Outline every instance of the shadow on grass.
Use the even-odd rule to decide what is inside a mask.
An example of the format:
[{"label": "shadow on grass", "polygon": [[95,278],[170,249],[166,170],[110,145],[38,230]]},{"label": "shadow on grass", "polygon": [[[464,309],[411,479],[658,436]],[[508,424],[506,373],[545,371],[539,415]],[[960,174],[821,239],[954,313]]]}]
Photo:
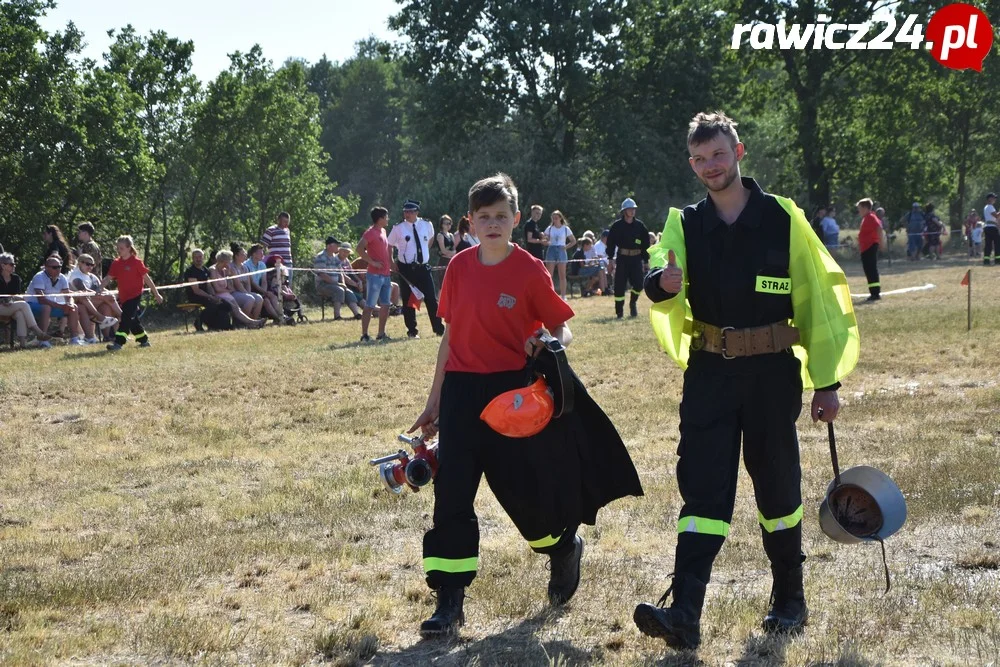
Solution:
[{"label": "shadow on grass", "polygon": [[332,351],[348,349],[369,348],[377,348],[384,345],[394,345],[400,343],[408,342],[410,339],[406,336],[390,338],[387,342],[376,341],[373,337],[369,342],[362,342],[358,340],[347,342],[342,342],[332,343],[326,346],[326,349]]},{"label": "shadow on grass", "polygon": [[393,652],[380,652],[371,660],[371,664],[382,666],[439,664],[444,665],[568,665],[600,664],[602,660],[600,652],[593,652],[579,648],[566,641],[555,640],[543,641],[536,635],[548,622],[557,620],[564,612],[560,609],[547,608],[537,614],[498,634],[477,641],[465,640],[460,636],[448,639],[423,640],[409,647]]}]

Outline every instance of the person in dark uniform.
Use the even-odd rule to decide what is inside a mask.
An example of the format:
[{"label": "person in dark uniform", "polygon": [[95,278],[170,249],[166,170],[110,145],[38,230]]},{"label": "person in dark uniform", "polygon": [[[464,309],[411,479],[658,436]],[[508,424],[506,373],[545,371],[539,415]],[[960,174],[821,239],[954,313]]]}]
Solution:
[{"label": "person in dark uniform", "polygon": [[745,153],[732,120],[722,113],[699,114],[691,122],[687,139],[692,169],[708,190],[708,198],[683,210],[671,209],[659,245],[651,252],[654,269],[645,278],[645,291],[653,302],[651,322],[661,345],[685,371],[680,416],[677,480],[683,503],[679,518],[673,583],[656,605],[641,603],[634,612],[634,622],[644,634],[662,638],[673,648],[695,648],[700,642],[700,618],[713,563],[729,532],[735,499],[741,442],[745,464],[753,483],[763,544],[773,572],[772,603],[762,625],[767,632],[793,632],[802,629],[808,616],[803,585],[801,469],[795,423],[801,411],[803,388],[814,388],[811,418],[830,422],[838,416],[840,380],[855,367],[859,350],[858,330],[844,273],[811,229],[803,212],[791,200],[765,193],[753,179],[740,177],[739,163]]},{"label": "person in dark uniform", "polygon": [[415,308],[409,305],[413,287],[422,293],[434,334],[441,336],[444,331],[444,326],[437,314],[437,303],[436,292],[429,267],[430,255],[430,244],[436,235],[432,223],[419,217],[420,205],[418,201],[408,200],[403,205],[403,221],[394,225],[387,238],[389,245],[396,248],[397,261],[394,268],[402,278],[399,284],[403,303],[403,315],[409,338],[419,338]]},{"label": "person in dark uniform", "polygon": [[630,317],[638,317],[637,302],[642,289],[644,269],[649,259],[649,233],[643,222],[635,217],[637,206],[633,198],[627,198],[622,203],[619,217],[611,227],[607,242],[607,256],[614,261],[614,300],[617,319],[623,319],[626,283],[631,287],[630,308]]}]

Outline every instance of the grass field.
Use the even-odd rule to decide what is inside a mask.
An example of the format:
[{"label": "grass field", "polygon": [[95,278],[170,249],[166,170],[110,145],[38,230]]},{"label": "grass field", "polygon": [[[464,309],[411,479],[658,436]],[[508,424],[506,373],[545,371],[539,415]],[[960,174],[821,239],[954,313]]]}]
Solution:
[{"label": "grass field", "polygon": [[[966,333],[965,260],[957,255],[941,262],[883,266],[883,290],[933,283],[937,289],[896,296],[857,309],[862,335],[862,362],[845,383],[837,435],[842,467],[869,463],[887,472],[901,485],[909,501],[909,522],[887,544],[894,588],[884,596],[878,545],[844,546],[829,541],[819,530],[815,512],[832,475],[824,427],[800,421],[810,628],[788,642],[765,639],[759,629],[770,587],[749,481],[743,473],[732,533],[717,563],[703,618],[703,645],[697,655],[676,653],[637,632],[630,617],[637,602],[656,600],[669,583],[679,503],[674,474],[681,373],[655,345],[643,302],[639,320],[614,322],[611,298],[575,299],[571,361],[623,435],[642,478],[647,497],[615,502],[582,532],[587,541],[582,587],[568,607],[553,612],[545,602],[546,560],[531,553],[484,485],[478,500],[482,534],[481,574],[468,592],[466,625],[457,641],[420,642],[416,630],[435,604],[422,581],[421,536],[430,523],[432,493],[386,494],[366,460],[396,450],[395,438],[423,407],[438,342],[433,337],[360,348],[355,322],[185,336],[182,328],[151,327],[152,350],[126,349],[115,357],[95,348],[68,348],[0,354],[0,660],[7,664],[198,663],[440,665],[547,664],[679,665],[683,664],[1000,665],[1000,269],[974,265],[975,329]],[[857,262],[848,263],[852,292],[865,291]],[[391,319],[389,334],[404,337],[401,318]]]}]

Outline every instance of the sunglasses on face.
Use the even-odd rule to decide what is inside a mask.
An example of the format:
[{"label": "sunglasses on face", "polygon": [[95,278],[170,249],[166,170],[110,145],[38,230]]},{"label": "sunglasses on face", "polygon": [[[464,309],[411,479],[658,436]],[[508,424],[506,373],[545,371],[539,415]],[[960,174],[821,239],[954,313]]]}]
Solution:
[{"label": "sunglasses on face", "polygon": [[88,262],[84,261],[80,264],[87,266],[91,266],[91,267],[95,265],[93,262]]},{"label": "sunglasses on face", "polygon": [[61,265],[46,265],[46,268],[49,269],[61,269]]}]

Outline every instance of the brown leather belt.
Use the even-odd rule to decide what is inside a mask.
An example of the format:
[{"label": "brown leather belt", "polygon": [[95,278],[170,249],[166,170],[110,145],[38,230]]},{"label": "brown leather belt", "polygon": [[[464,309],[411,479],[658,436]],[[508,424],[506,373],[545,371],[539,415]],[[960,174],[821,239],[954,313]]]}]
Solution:
[{"label": "brown leather belt", "polygon": [[728,359],[780,352],[786,350],[799,341],[800,337],[798,329],[785,323],[775,323],[759,327],[740,329],[729,327],[721,328],[695,320],[691,348],[719,354]]},{"label": "brown leather belt", "polygon": [[641,254],[643,250],[637,249],[623,249],[619,248],[617,252],[622,256],[637,256]]}]

